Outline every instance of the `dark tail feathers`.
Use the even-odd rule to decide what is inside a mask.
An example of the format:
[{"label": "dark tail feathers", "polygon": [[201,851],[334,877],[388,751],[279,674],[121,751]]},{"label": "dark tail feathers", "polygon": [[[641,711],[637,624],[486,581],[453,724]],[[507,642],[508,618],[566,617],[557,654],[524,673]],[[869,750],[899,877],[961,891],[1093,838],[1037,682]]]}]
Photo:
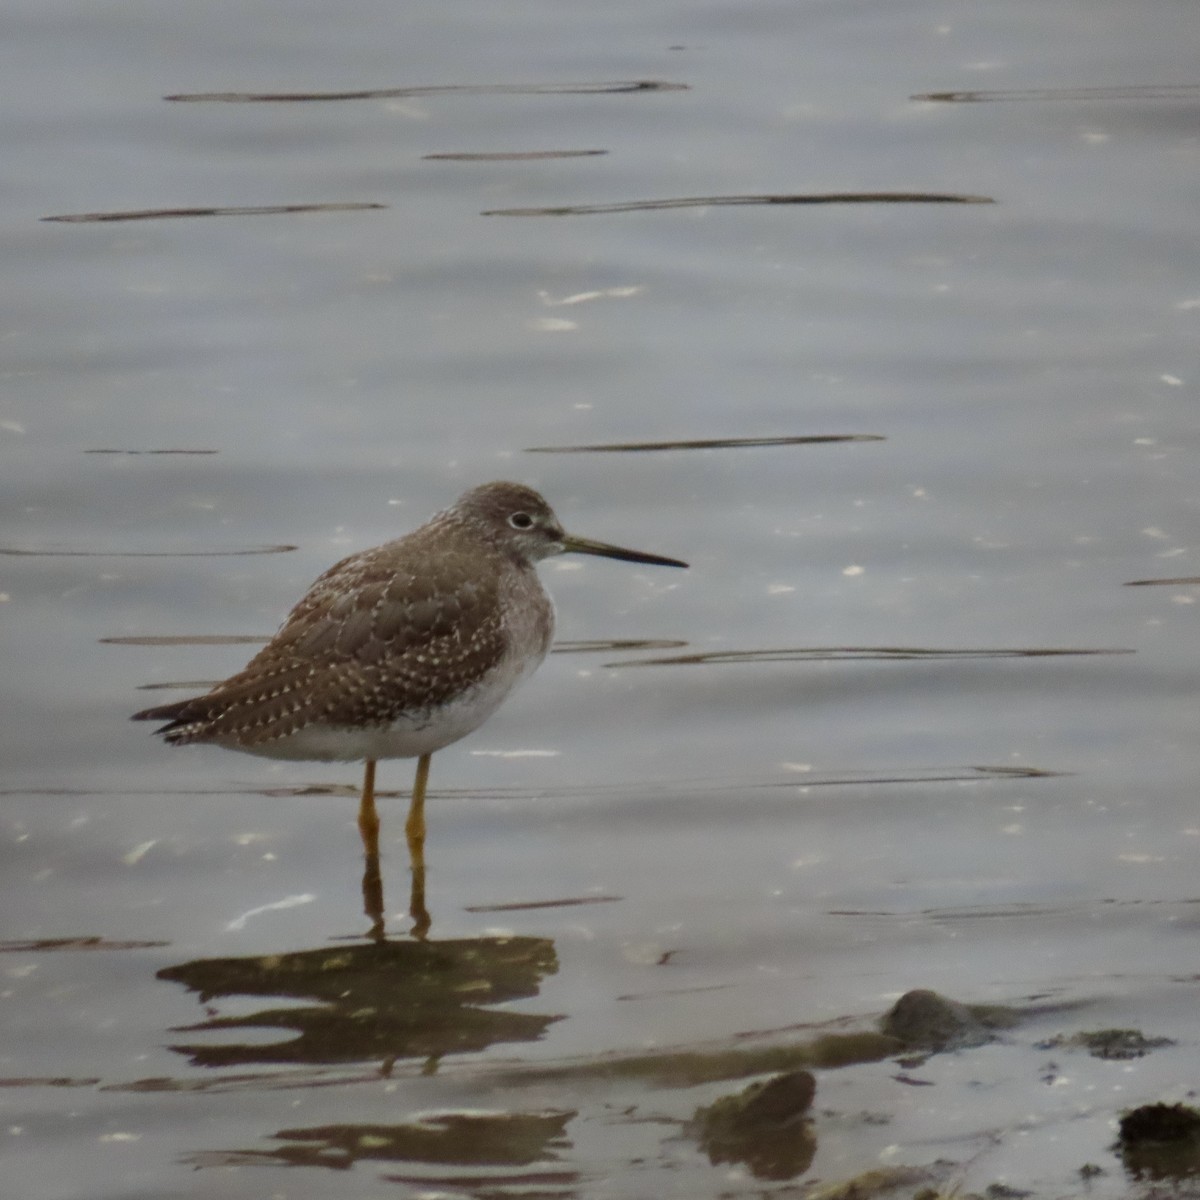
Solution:
[{"label": "dark tail feathers", "polygon": [[158,720],[175,722],[183,718],[192,700],[184,700],[165,705],[150,708],[137,712],[131,716],[130,720]]}]

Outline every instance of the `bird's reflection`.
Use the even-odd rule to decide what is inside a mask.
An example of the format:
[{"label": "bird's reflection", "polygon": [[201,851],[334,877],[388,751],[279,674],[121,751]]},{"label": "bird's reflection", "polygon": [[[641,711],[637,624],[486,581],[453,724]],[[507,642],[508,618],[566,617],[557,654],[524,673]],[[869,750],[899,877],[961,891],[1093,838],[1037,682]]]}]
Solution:
[{"label": "bird's reflection", "polygon": [[[192,1157],[193,1166],[281,1165],[346,1170],[362,1160],[406,1165],[406,1173],[386,1176],[389,1181],[415,1183],[478,1196],[502,1194],[497,1189],[537,1186],[539,1195],[558,1194],[557,1189],[576,1182],[579,1172],[562,1166],[559,1152],[571,1147],[565,1128],[576,1112],[550,1110],[539,1112],[452,1112],[430,1115],[411,1122],[395,1124],[342,1124],[278,1130],[272,1138],[282,1144],[269,1149],[206,1152]],[[472,1168],[469,1175],[446,1176],[446,1167]],[[552,1194],[540,1190],[552,1186]]]},{"label": "bird's reflection", "polygon": [[[250,1039],[180,1043],[172,1048],[198,1066],[219,1067],[253,1064],[313,1065],[378,1060],[387,1069],[398,1060],[421,1058],[431,1070],[444,1055],[478,1051],[495,1044],[537,1040],[558,1015],[494,1010],[492,1006],[537,995],[541,980],[558,969],[552,940],[532,937],[481,937],[438,941],[386,941],[249,957],[196,960],[160,970],[157,978],[185,985],[211,1007],[208,1019],[176,1031],[211,1034],[276,1028],[289,1034],[283,1041],[264,1043],[260,1034]],[[249,1014],[222,1016],[212,1002],[231,997],[273,997],[283,1002]]]}]

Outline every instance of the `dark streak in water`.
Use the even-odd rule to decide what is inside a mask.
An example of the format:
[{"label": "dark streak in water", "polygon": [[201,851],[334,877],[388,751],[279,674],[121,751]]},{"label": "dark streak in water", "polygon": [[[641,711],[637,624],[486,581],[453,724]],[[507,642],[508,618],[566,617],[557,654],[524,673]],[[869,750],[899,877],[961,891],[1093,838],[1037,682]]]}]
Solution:
[{"label": "dark streak in water", "polygon": [[1049,89],[975,90],[936,92],[911,95],[910,100],[961,103],[1017,101],[1158,100],[1188,100],[1200,96],[1200,84],[1180,84],[1176,85],[1147,85]]},{"label": "dark streak in water", "polygon": [[719,983],[710,985],[698,985],[690,987],[670,988],[654,991],[618,994],[613,999],[620,1002],[654,1000],[667,1000],[678,996],[695,995],[727,990],[739,986],[734,983]]},{"label": "dark streak in water", "polygon": [[1045,779],[1066,777],[1071,773],[1032,767],[986,766],[981,765],[958,769],[952,768],[942,772],[935,768],[925,772],[914,769],[911,773],[881,774],[870,777],[863,776],[840,778],[812,778],[802,775],[784,782],[750,785],[759,789],[790,787],[810,788],[817,787],[917,784],[944,782],[974,782],[984,779],[992,780],[1011,779]]},{"label": "dark streak in water", "polygon": [[737,664],[762,662],[964,660],[989,659],[1104,656],[1134,654],[1135,650],[1122,648],[1009,648],[941,649],[914,647],[814,647],[772,649],[719,651],[676,656],[629,660],[603,664],[608,667],[667,665]]},{"label": "dark streak in water", "polygon": [[649,650],[682,648],[688,645],[687,640],[671,639],[597,639],[556,642],[551,650],[552,654],[566,654],[589,653],[634,650]]},{"label": "dark streak in water", "polygon": [[218,679],[208,680],[170,681],[137,685],[136,690],[184,690],[198,692],[204,692],[210,690],[223,681]]},{"label": "dark streak in water", "polygon": [[84,1077],[80,1078],[64,1077],[16,1077],[12,1078],[0,1078],[0,1088],[43,1087],[94,1087],[102,1082],[101,1077]]},{"label": "dark streak in water", "polygon": [[97,640],[103,644],[142,646],[226,645],[245,644],[264,644],[269,640],[266,636],[252,635],[199,635],[139,635],[104,637]]},{"label": "dark streak in water", "polygon": [[[253,1073],[222,1073],[218,1078],[176,1079],[168,1077],[155,1077],[117,1084],[105,1084],[99,1090],[103,1092],[146,1094],[173,1093],[229,1093],[283,1090],[294,1088],[308,1088],[344,1086],[355,1083],[378,1082],[380,1075],[377,1067],[370,1071],[358,1074],[335,1073],[329,1068]],[[187,1160],[194,1165],[202,1165],[202,1156],[198,1154]]]},{"label": "dark streak in water", "polygon": [[603,895],[539,901],[519,902],[489,905],[468,906],[463,910],[470,913],[492,913],[579,906],[615,902],[619,902],[623,897],[611,895]]},{"label": "dark streak in water", "polygon": [[1016,903],[997,907],[987,906],[960,909],[938,908],[921,910],[920,915],[943,920],[971,920],[1005,918],[1014,916],[1029,917],[1044,917],[1069,912],[1068,906],[1059,907],[1030,903]]},{"label": "dark streak in water", "polygon": [[[482,1171],[460,1176],[439,1174],[384,1174],[380,1177],[384,1182],[411,1185],[421,1194],[462,1193],[478,1196],[514,1196],[519,1197],[576,1196],[581,1194],[579,1186],[584,1179],[582,1172],[565,1169],[520,1173],[508,1172],[490,1175]],[[237,1160],[232,1165],[240,1165],[245,1160]]]},{"label": "dark streak in water", "polygon": [[1017,778],[1046,777],[1059,777],[1068,773],[1057,771],[1050,771],[1024,766],[978,766],[971,769],[979,772],[998,777],[1011,776]]},{"label": "dark streak in water", "polygon": [[655,80],[589,83],[539,84],[447,85],[416,86],[334,92],[255,93],[226,92],[172,94],[164,97],[166,101],[187,102],[263,103],[393,99],[445,95],[570,95],[625,94],[690,90],[690,85]]},{"label": "dark streak in water", "polygon": [[51,951],[76,951],[153,949],[169,946],[170,941],[113,940],[93,935],[87,936],[24,940],[0,941],[0,953],[21,953]]},{"label": "dark streak in water", "polygon": [[897,204],[992,204],[993,198],[967,194],[876,192],[878,193],[762,194],[673,198],[600,204],[517,208],[483,211],[481,216],[507,216],[514,217],[604,214],[684,208],[756,205],[815,205],[888,203]]},{"label": "dark streak in water", "polygon": [[[495,787],[436,790],[436,795],[448,799],[487,800],[602,799],[606,797],[692,795],[740,790],[754,791],[920,784],[1063,778],[1071,773],[1032,766],[958,765],[946,767],[911,767],[888,769],[788,773],[786,777],[766,780],[729,778],[723,779],[646,781],[603,784],[562,785],[546,789]],[[275,797],[329,795],[358,799],[358,785],[343,784],[315,785],[260,790],[259,794]],[[409,792],[376,790],[376,797],[404,799]]]},{"label": "dark streak in water", "polygon": [[159,551],[57,550],[44,550],[17,548],[0,548],[0,555],[30,557],[90,557],[149,558],[214,557],[265,555],[295,551],[299,546],[288,544],[280,544],[246,549],[182,551]]},{"label": "dark streak in water", "polygon": [[[631,795],[646,796],[694,795],[738,790],[757,791],[869,786],[1041,779],[1065,777],[1069,772],[1032,767],[994,766],[896,768],[892,770],[829,772],[797,772],[782,779],[766,780],[713,779],[560,786],[550,789],[526,789],[515,787],[495,787],[460,789],[438,789],[436,794],[447,799],[487,800],[539,800],[568,798],[598,800],[606,797]],[[275,797],[292,796],[335,795],[357,800],[360,791],[356,785],[316,785],[260,790],[259,794]],[[376,797],[405,799],[409,792],[376,790]]]},{"label": "dark streak in water", "polygon": [[779,446],[879,441],[887,440],[883,435],[867,434],[844,434],[840,435],[820,435],[732,438],[680,441],[614,443],[568,446],[542,446],[525,448],[525,452],[534,453],[634,452]]},{"label": "dark streak in water", "polygon": [[[1177,899],[1108,898],[1076,904],[1049,905],[1029,902],[1016,902],[1005,905],[984,905],[953,908],[931,908],[917,911],[916,915],[935,920],[947,921],[1029,919],[1043,919],[1047,917],[1086,915],[1094,917],[1102,911],[1117,911],[1126,909],[1159,908],[1200,905],[1200,899],[1185,897]],[[827,910],[828,915],[863,917],[896,918],[911,922],[915,914],[911,909],[892,910],[880,909],[848,909],[844,910]],[[1196,976],[1185,976],[1178,979],[1192,980]]]},{"label": "dark streak in water", "polygon": [[1200,576],[1184,577],[1135,580],[1126,582],[1123,586],[1131,587],[1150,586],[1184,586],[1200,584]]},{"label": "dark streak in water", "polygon": [[609,151],[604,149],[586,149],[584,150],[557,150],[502,152],[479,152],[435,153],[423,155],[422,159],[428,161],[481,162],[533,161],[547,159],[557,159],[608,155]]},{"label": "dark streak in water", "polygon": [[246,216],[291,214],[298,213],[379,210],[387,208],[386,204],[370,202],[330,202],[320,203],[225,207],[216,206],[135,210],[54,215],[39,218],[44,222],[75,223],[104,223],[172,218],[188,218],[218,216]]},{"label": "dark streak in water", "polygon": [[[429,793],[449,800],[537,801],[562,798],[600,800],[608,797],[681,796],[733,792],[940,783],[988,782],[1060,778],[1070,773],[1031,766],[974,766],[925,767],[790,773],[782,779],[711,778],[593,784],[536,789],[509,787],[442,789]],[[357,785],[334,783],[279,787],[239,786],[175,789],[151,788],[0,788],[0,796],[90,797],[107,795],[175,797],[252,795],[273,798],[327,797],[357,801],[360,793]],[[409,792],[377,789],[376,798],[407,799]]]},{"label": "dark streak in water", "polygon": [[220,452],[216,449],[141,449],[89,448],[82,452],[86,454],[111,455],[214,455]]}]

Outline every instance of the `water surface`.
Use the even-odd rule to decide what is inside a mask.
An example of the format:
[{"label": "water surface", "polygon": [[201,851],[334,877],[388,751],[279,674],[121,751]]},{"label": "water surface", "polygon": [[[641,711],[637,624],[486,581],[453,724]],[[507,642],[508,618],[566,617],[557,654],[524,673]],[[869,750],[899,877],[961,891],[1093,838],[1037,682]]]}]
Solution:
[{"label": "water surface", "polygon": [[[1196,1075],[1196,550],[1195,38],[1191,4],[830,4],[412,6],[292,4],[39,3],[10,5],[0,56],[5,102],[3,357],[3,902],[5,1181],[15,1194],[52,1198],[463,1195],[758,1196],[793,1186],[742,1161],[712,1163],[691,1123],[697,1109],[781,1069],[815,1069],[817,1097],[793,1173],[803,1188],[880,1167],[952,1164],[938,1185],[1074,1194],[1089,1162],[1097,1198],[1138,1189],[1111,1148],[1117,1116],[1133,1104],[1184,1099]],[[170,752],[127,715],[236,670],[315,576],[340,556],[396,535],[488,478],[517,478],[543,490],[571,531],[689,560],[688,573],[564,558],[543,569],[560,611],[560,652],[480,732],[435,756],[429,816],[428,942],[407,939],[408,880],[401,823],[411,763],[380,767],[389,943],[365,940],[353,767],[272,763],[201,748]],[[998,1042],[915,1059],[878,1040],[876,1018],[912,987],[1022,1012]],[[1119,1062],[1048,1044],[1056,1034],[1129,1026],[1177,1045]],[[993,203],[670,204],[682,197],[983,196]],[[201,92],[358,98],[173,103]],[[616,207],[634,209],[507,219],[482,213]]]}]

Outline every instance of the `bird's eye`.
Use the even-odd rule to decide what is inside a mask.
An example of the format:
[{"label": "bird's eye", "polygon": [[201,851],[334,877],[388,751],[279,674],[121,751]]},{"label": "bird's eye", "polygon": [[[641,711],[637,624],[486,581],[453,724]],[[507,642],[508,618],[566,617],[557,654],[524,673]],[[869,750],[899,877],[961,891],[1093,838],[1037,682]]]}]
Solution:
[{"label": "bird's eye", "polygon": [[534,524],[533,518],[530,514],[523,512],[517,512],[510,515],[508,522],[513,529],[524,530],[529,530]]}]

